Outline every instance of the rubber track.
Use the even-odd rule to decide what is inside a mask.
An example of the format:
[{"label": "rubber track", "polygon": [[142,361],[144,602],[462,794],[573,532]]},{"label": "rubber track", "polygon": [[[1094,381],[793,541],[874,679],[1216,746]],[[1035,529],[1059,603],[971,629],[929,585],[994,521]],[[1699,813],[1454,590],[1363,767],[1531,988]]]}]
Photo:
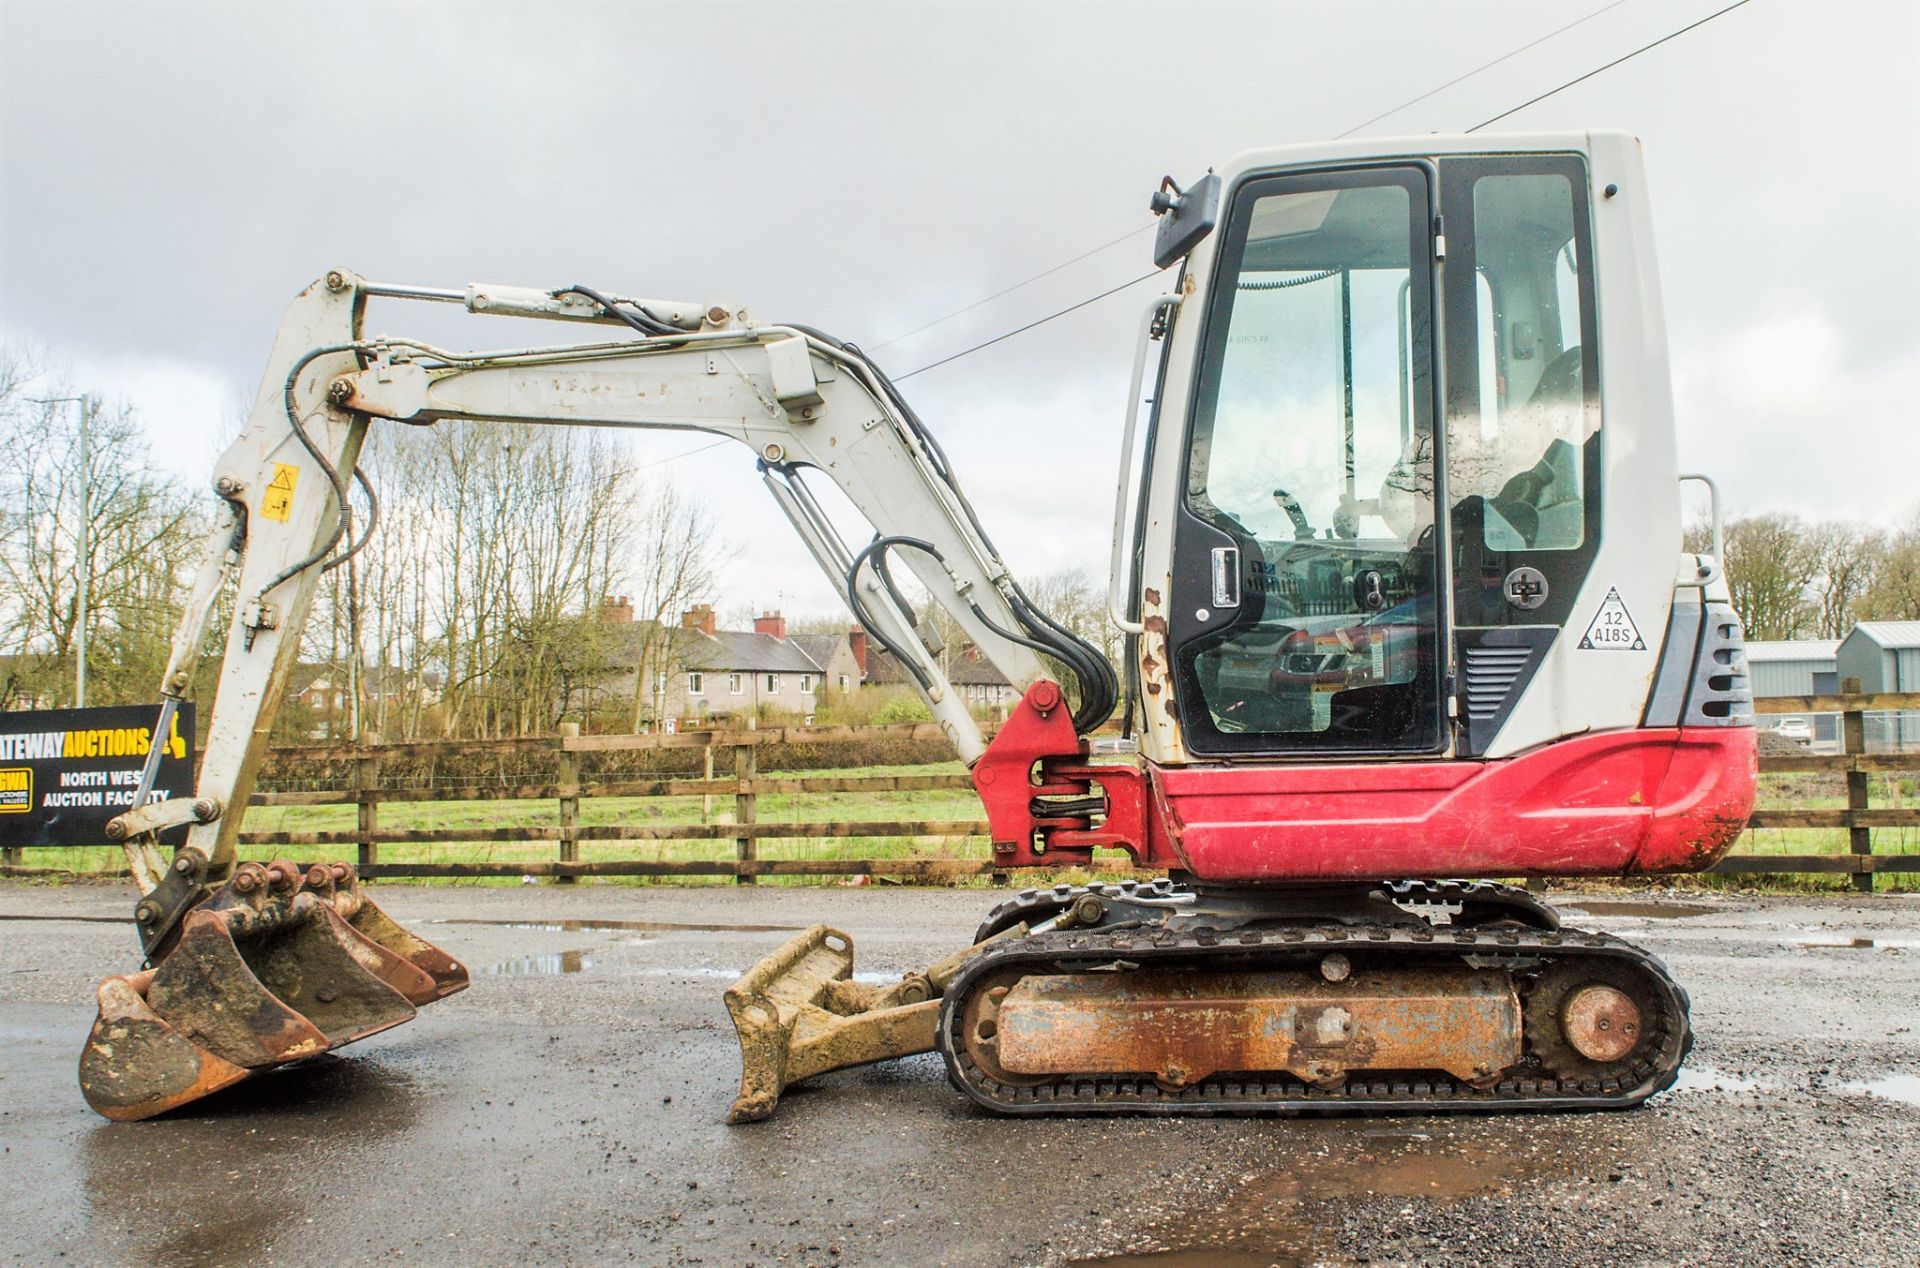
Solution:
[{"label": "rubber track", "polygon": [[[1050,888],[1024,890],[992,907],[977,928],[973,940],[976,944],[1032,915],[1044,919],[1064,909],[1084,894],[1125,899],[1133,896],[1164,897],[1192,890],[1165,877],[1143,882],[1130,881],[1080,886],[1058,885]],[[1376,887],[1394,902],[1466,904],[1478,900],[1511,900],[1528,909],[1551,911],[1524,889],[1488,880],[1413,879],[1379,883]]]},{"label": "rubber track", "polygon": [[[980,954],[950,983],[944,997],[936,1040],[954,1086],[987,1108],[1003,1114],[1094,1113],[1161,1115],[1489,1112],[1628,1108],[1671,1086],[1691,1045],[1687,996],[1655,956],[1610,935],[1580,931],[1409,929],[1378,925],[1232,930],[1065,931],[1026,937]],[[973,985],[1009,967],[1052,973],[1089,969],[1122,960],[1145,967],[1172,964],[1210,970],[1308,966],[1333,951],[1354,952],[1377,964],[1385,951],[1409,967],[1473,956],[1475,967],[1531,973],[1551,962],[1598,956],[1631,963],[1647,974],[1659,1011],[1645,1056],[1621,1077],[1598,1081],[1559,1080],[1523,1061],[1495,1086],[1482,1090],[1443,1076],[1379,1078],[1360,1070],[1338,1089],[1321,1089],[1278,1071],[1260,1077],[1220,1075],[1173,1092],[1145,1076],[1062,1076],[1049,1085],[1012,1087],[995,1081],[967,1055],[959,1030]]]},{"label": "rubber track", "polygon": [[1000,902],[990,909],[977,928],[973,940],[976,945],[1001,930],[1012,927],[1030,915],[1045,914],[1042,919],[1058,913],[1085,894],[1119,898],[1139,896],[1168,897],[1183,890],[1167,877],[1146,882],[1129,881],[1081,886],[1060,885],[1045,889],[1028,889]]}]

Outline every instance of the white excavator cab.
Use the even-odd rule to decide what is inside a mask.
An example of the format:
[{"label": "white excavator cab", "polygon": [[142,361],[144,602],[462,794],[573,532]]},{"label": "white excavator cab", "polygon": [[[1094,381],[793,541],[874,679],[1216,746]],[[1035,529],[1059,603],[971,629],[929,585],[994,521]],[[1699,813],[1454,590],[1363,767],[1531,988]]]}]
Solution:
[{"label": "white excavator cab", "polygon": [[[1138,563],[1118,580],[1144,637],[1143,661],[1179,703],[1144,711],[1142,750],[1159,763],[1258,756],[1503,757],[1570,735],[1639,724],[1676,593],[1698,605],[1699,572],[1681,578],[1672,408],[1646,187],[1637,140],[1619,133],[1418,138],[1257,152],[1239,157],[1220,175],[1219,227],[1192,248],[1163,352],[1149,436],[1146,495],[1127,512]],[[1460,715],[1461,675],[1478,659],[1497,661],[1506,691]],[[1581,644],[1603,608],[1604,651]]]}]

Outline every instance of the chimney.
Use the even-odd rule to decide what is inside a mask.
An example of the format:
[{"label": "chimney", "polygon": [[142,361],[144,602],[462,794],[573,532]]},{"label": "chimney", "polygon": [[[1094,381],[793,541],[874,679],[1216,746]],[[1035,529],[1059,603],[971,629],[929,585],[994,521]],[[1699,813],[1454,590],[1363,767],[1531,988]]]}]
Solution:
[{"label": "chimney", "polygon": [[864,679],[868,669],[868,651],[866,631],[861,626],[855,625],[849,628],[848,639],[852,654],[858,666],[860,674]]},{"label": "chimney", "polygon": [[761,614],[754,622],[754,633],[768,635],[775,639],[784,641],[786,637],[786,622],[784,617],[778,610]]},{"label": "chimney", "polygon": [[634,619],[634,608],[630,596],[607,596],[603,601],[602,620],[607,623],[618,624],[631,624]]},{"label": "chimney", "polygon": [[682,616],[682,629],[696,629],[709,636],[715,635],[717,628],[717,618],[710,604],[696,604]]}]

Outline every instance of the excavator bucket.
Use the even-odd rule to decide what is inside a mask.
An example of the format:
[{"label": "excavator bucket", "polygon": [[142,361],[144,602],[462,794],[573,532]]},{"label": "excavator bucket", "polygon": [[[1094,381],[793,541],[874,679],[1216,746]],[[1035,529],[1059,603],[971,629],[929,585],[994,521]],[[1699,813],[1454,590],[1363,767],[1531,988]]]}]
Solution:
[{"label": "excavator bucket", "polygon": [[305,888],[324,897],[354,933],[427,977],[425,984],[411,978],[404,987],[399,980],[389,980],[413,1004],[422,1005],[466,989],[470,982],[468,971],[443,950],[405,929],[359,890],[355,870],[348,864],[337,863],[329,865],[315,864],[307,869]]},{"label": "excavator bucket", "polygon": [[[742,1070],[741,1089],[726,1119],[734,1125],[771,1117],[785,1088],[812,1075],[933,1050],[941,995],[953,975],[987,943],[968,948],[887,986],[852,981],[853,941],[845,932],[818,924],[795,936],[750,970],[725,992],[725,1001],[740,1041]],[[1028,928],[1023,923],[994,937],[1019,936]]]},{"label": "excavator bucket", "polygon": [[419,1006],[465,987],[466,970],[437,948],[407,933],[360,893],[350,868],[317,864],[303,875],[293,864],[241,864],[232,880],[184,918],[179,938],[151,971],[104,980],[99,989],[99,1013],[80,1061],[80,1084],[89,1103],[108,1119],[127,1120],[151,1117],[233,1084],[251,1073],[320,1054],[410,1020]]}]

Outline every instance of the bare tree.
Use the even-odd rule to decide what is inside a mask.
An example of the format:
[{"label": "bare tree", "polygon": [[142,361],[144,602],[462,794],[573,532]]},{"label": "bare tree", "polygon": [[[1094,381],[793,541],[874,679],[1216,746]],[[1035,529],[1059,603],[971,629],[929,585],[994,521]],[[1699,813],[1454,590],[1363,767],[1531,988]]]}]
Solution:
[{"label": "bare tree", "polygon": [[[1801,638],[1814,624],[1815,605],[1811,598],[1820,567],[1807,527],[1796,515],[1772,512],[1729,520],[1725,527],[1726,559],[1722,561],[1735,610],[1740,614],[1748,637],[1759,640]],[[1689,549],[1705,550],[1704,532],[1697,529],[1688,534]]]},{"label": "bare tree", "polygon": [[1917,506],[1900,527],[1886,536],[1872,581],[1857,605],[1856,614],[1859,619],[1902,620],[1920,620],[1920,506]]},{"label": "bare tree", "polygon": [[[0,356],[0,442],[9,458],[0,471],[0,616],[0,637],[8,649],[28,660],[32,694],[39,699],[70,704],[79,627],[86,622],[91,703],[151,698],[166,659],[180,591],[198,544],[198,525],[183,490],[154,472],[144,434],[130,410],[88,398],[90,441],[83,452],[73,411],[62,402],[35,403],[24,394],[30,370],[16,356]],[[42,394],[48,398],[74,395],[58,386]]]},{"label": "bare tree", "polygon": [[1855,611],[1874,586],[1877,572],[1888,548],[1884,534],[1870,527],[1842,519],[1815,524],[1806,535],[1816,572],[1812,601],[1812,632],[1819,638],[1840,639],[1848,633],[1856,619]]},{"label": "bare tree", "polygon": [[711,513],[669,481],[657,478],[640,487],[634,511],[632,558],[628,561],[638,638],[632,729],[638,732],[649,718],[660,719],[666,712],[667,683],[686,668],[680,663],[678,630],[681,614],[714,596],[720,570],[734,554],[734,547],[721,535]]}]

